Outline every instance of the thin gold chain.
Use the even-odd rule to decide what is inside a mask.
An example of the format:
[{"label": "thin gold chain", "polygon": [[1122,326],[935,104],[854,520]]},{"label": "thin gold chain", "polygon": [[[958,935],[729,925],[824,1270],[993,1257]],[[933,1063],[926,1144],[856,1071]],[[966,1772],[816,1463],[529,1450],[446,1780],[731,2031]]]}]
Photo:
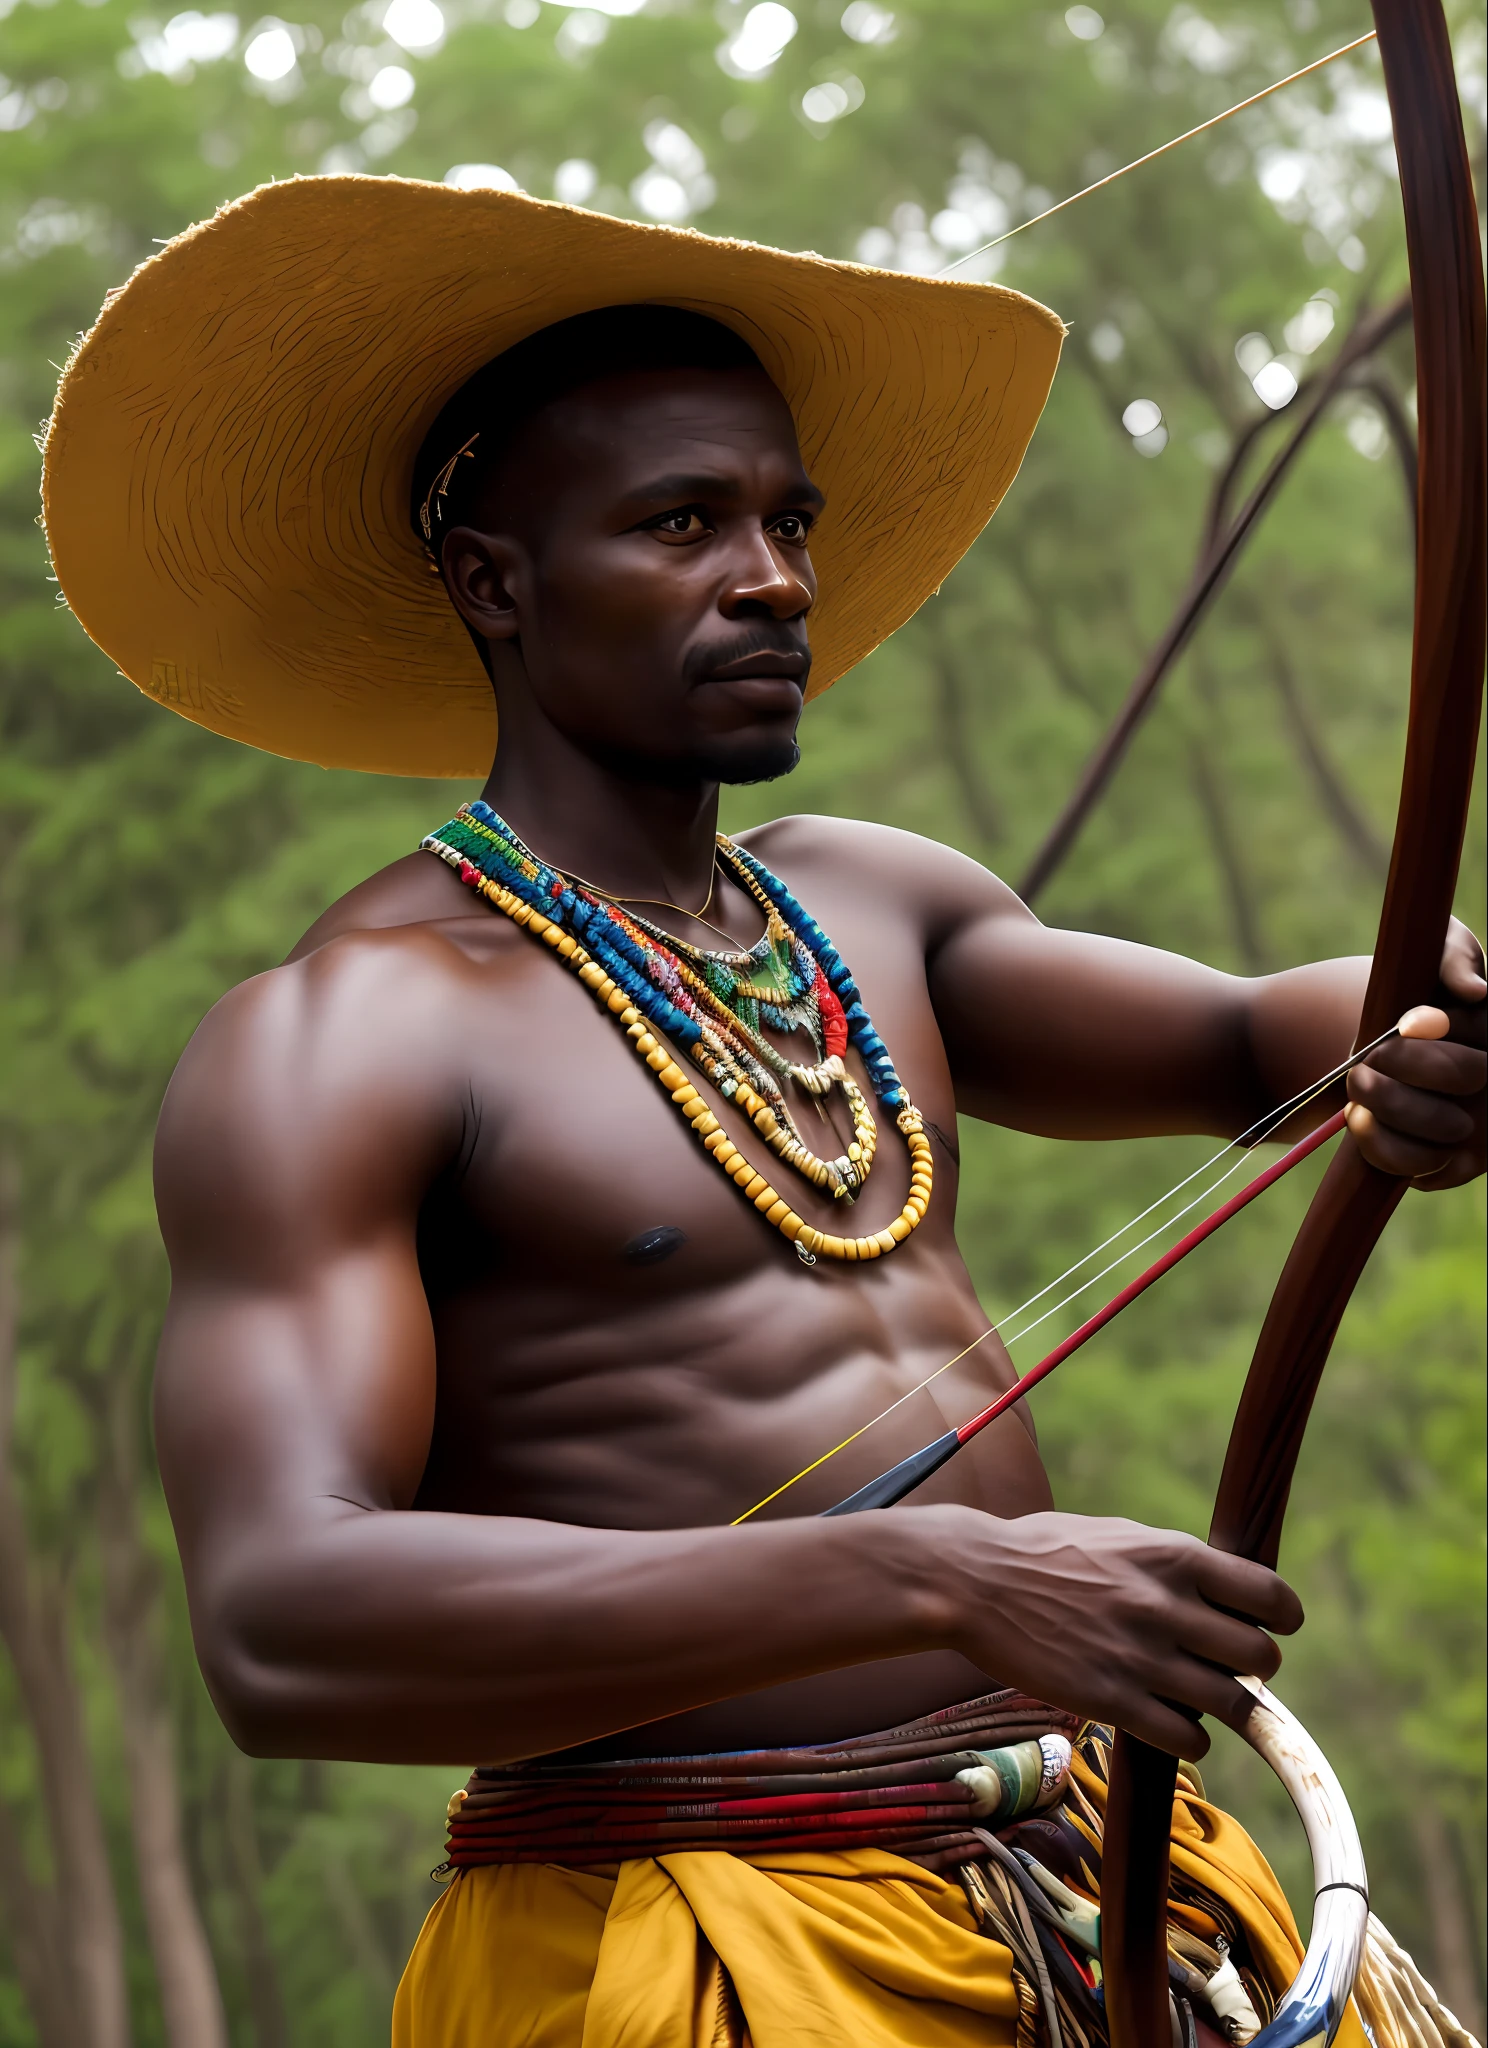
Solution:
[{"label": "thin gold chain", "polygon": [[704,926],[726,940],[731,948],[746,955],[751,949],[705,915],[713,903],[719,871],[717,851],[715,846],[709,889],[700,910],[694,911],[665,899],[650,899],[632,895],[620,896],[599,886],[573,871],[557,869],[568,882],[587,889],[603,900],[624,908],[626,904],[665,908]]}]

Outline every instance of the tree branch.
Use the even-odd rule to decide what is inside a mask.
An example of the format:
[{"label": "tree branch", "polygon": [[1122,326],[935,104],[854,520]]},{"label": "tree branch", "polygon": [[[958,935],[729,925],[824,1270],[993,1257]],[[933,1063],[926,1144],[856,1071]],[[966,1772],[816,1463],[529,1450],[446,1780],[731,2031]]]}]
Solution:
[{"label": "tree branch", "polygon": [[1418,523],[1418,454],[1416,436],[1398,392],[1388,377],[1375,366],[1369,366],[1354,382],[1354,388],[1369,397],[1376,406],[1389,433],[1400,468],[1408,506],[1413,544]]},{"label": "tree branch", "polygon": [[1090,711],[1100,711],[1097,699],[1064,649],[1051,609],[1035,585],[1022,550],[1014,545],[1003,558],[1004,566],[1016,584],[1031,617],[1038,646],[1049,666],[1056,683],[1064,693]]},{"label": "tree branch", "polygon": [[1188,744],[1191,778],[1214,852],[1240,953],[1248,974],[1259,975],[1267,970],[1249,879],[1245,874],[1221,779],[1215,772],[1206,748],[1196,734],[1190,736]]},{"label": "tree branch", "polygon": [[1367,873],[1382,882],[1388,870],[1389,847],[1357,805],[1341,775],[1329,757],[1301,695],[1291,663],[1278,635],[1261,621],[1269,653],[1271,668],[1288,727],[1320,802],[1343,839]]},{"label": "tree branch", "polygon": [[974,744],[958,667],[938,626],[931,629],[931,665],[936,685],[937,730],[941,753],[957,787],[974,829],[987,846],[995,845],[1003,836],[1003,825],[998,804],[976,764]]},{"label": "tree branch", "polygon": [[1246,453],[1264,422],[1257,422],[1246,434],[1215,485],[1206,531],[1195,572],[1168,626],[1150,654],[1103,739],[1088,760],[1072,794],[1035,855],[1019,885],[1019,893],[1030,905],[1063,863],[1089,815],[1105,791],[1164,680],[1226,582],[1242,550],[1312,432],[1354,368],[1410,319],[1410,299],[1404,296],[1385,309],[1358,321],[1325,374],[1307,385],[1308,398],[1290,434],[1240,510],[1211,544],[1207,526],[1221,519]]}]

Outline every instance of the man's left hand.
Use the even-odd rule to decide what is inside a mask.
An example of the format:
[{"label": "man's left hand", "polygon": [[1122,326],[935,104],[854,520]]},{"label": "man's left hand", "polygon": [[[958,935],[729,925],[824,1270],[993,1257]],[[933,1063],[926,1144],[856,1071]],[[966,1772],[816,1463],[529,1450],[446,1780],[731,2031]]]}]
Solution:
[{"label": "man's left hand", "polygon": [[1401,1036],[1390,1041],[1348,1076],[1348,1126],[1365,1159],[1382,1171],[1408,1177],[1419,1187],[1435,1190],[1459,1186],[1485,1171],[1485,1081],[1488,1077],[1488,1058],[1485,1054],[1485,999],[1488,995],[1483,949],[1466,926],[1451,920],[1440,967],[1442,1006],[1409,1012]]}]

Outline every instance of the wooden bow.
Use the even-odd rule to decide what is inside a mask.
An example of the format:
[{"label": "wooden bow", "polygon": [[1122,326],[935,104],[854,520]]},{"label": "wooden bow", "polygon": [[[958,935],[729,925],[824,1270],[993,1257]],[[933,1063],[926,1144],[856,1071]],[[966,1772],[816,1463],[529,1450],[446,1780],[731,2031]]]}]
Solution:
[{"label": "wooden bow", "polygon": [[[1484,305],[1477,216],[1448,31],[1440,0],[1372,0],[1393,124],[1407,234],[1417,361],[1420,508],[1409,727],[1395,839],[1359,1042],[1365,1044],[1413,1004],[1434,999],[1472,789],[1485,657],[1485,592]],[[1369,1167],[1346,1135],[1303,1221],[1273,1296],[1233,1424],[1209,1537],[1215,1546],[1275,1567],[1291,1483],[1315,1391],[1347,1302],[1407,1183]],[[1123,1734],[1115,1748],[1103,1862],[1102,1945],[1110,2048],[1162,2048],[1170,2040],[1165,1920],[1175,1759]]]}]

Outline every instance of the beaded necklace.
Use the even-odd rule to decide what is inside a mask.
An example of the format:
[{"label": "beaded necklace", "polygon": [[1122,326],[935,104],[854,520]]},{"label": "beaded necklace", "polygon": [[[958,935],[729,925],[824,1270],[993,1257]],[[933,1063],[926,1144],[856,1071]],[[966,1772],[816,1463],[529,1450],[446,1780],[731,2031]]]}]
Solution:
[{"label": "beaded necklace", "polygon": [[[464,883],[556,952],[611,1014],[715,1161],[809,1266],[820,1256],[856,1261],[882,1257],[911,1234],[928,1209],[933,1177],[930,1143],[848,970],[826,935],[764,863],[719,833],[718,860],[765,913],[766,932],[753,948],[713,953],[691,945],[541,860],[488,805],[476,800],[420,844],[452,867]],[[903,1211],[886,1229],[868,1237],[846,1237],[818,1230],[804,1221],[735,1146],[657,1033],[684,1052],[726,1100],[736,1103],[779,1159],[839,1202],[853,1201],[871,1173],[879,1134],[870,1107],[844,1064],[850,1042],[861,1057],[875,1097],[903,1135],[911,1156],[911,1186]],[[854,1137],[840,1157],[825,1160],[805,1145],[785,1094],[789,1084],[818,1099],[840,1090],[851,1116]],[[806,1033],[815,1057],[792,1062],[764,1037],[762,1029]]]}]

